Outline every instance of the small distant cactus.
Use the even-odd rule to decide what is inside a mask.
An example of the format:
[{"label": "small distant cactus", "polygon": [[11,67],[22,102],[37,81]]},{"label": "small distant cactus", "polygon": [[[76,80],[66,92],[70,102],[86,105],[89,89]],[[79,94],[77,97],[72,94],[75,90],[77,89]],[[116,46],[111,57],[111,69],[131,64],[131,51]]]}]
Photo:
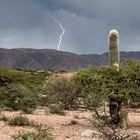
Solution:
[{"label": "small distant cactus", "polygon": [[117,64],[119,65],[119,34],[117,30],[114,29],[110,31],[109,36],[109,56],[110,66],[114,66],[112,65]]}]

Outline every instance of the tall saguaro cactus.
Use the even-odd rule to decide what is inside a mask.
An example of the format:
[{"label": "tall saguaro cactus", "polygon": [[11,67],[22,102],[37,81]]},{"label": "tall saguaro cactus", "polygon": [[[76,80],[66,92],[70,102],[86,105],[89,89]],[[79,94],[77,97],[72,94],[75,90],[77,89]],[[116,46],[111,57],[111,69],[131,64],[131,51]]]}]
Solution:
[{"label": "tall saguaro cactus", "polygon": [[114,29],[110,31],[109,36],[109,56],[110,66],[114,66],[112,65],[117,64],[119,65],[119,34],[117,30]]},{"label": "tall saguaro cactus", "polygon": [[[121,125],[119,126],[126,129],[127,127],[127,110],[126,108],[122,106],[122,102],[123,100],[121,96],[117,94],[117,93],[116,91],[115,95],[113,95],[109,97],[110,103],[109,105],[110,109],[110,113],[112,120],[113,123],[117,125]],[[114,29],[110,31],[109,36],[109,56],[110,66],[114,66],[116,71],[119,72],[120,72],[119,57],[120,57],[119,52],[119,34],[117,30]]]}]

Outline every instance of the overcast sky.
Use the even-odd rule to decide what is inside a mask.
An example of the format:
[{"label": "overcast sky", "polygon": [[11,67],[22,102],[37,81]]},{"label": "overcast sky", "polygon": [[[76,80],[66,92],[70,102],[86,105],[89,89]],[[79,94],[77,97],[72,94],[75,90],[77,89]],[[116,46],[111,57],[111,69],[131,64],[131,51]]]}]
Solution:
[{"label": "overcast sky", "polygon": [[140,51],[140,0],[0,0],[0,47],[7,48],[43,48],[56,49],[59,41],[59,37],[62,31],[56,22],[51,18],[54,18],[60,21],[65,29],[65,34],[63,38],[60,50],[73,52],[81,54],[98,53],[103,53],[108,51],[108,35],[110,30],[114,28],[118,30],[120,34],[120,50],[125,51]]}]

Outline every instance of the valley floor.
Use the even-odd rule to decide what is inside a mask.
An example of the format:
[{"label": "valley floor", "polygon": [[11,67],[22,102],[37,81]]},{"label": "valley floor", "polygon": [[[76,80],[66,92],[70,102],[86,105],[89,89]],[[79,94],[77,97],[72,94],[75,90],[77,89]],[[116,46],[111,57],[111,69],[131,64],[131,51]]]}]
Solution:
[{"label": "valley floor", "polygon": [[[84,118],[91,118],[92,116],[92,114],[88,111],[67,111],[65,116],[64,114],[64,116],[52,114],[46,111],[46,107],[45,109],[38,109],[33,113],[35,114],[29,114],[25,116],[32,120],[33,120],[44,125],[46,125],[49,130],[49,131],[53,136],[55,140],[97,140],[100,138],[89,138],[83,137],[81,136],[81,132],[87,129],[96,130],[89,121]],[[23,131],[21,130],[28,131],[32,131],[33,128],[29,127],[12,127],[3,121],[0,121],[0,140],[9,140],[11,139],[11,135],[18,133],[18,131]],[[138,111],[129,111],[129,129],[125,132],[132,133],[137,133],[140,137],[140,110],[136,110]],[[19,112],[8,112],[6,111],[1,113],[7,117],[12,117],[15,115],[19,114]],[[75,124],[71,124],[71,121],[74,120],[79,123]]]}]

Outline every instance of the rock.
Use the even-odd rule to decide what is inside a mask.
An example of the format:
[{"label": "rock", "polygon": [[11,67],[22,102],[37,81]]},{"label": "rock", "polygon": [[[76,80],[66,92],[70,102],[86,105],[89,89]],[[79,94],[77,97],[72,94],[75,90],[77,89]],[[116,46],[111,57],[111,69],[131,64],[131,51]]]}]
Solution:
[{"label": "rock", "polygon": [[96,137],[100,136],[100,133],[89,129],[85,130],[81,133],[82,138],[83,137],[90,137],[90,138],[95,136]]}]

